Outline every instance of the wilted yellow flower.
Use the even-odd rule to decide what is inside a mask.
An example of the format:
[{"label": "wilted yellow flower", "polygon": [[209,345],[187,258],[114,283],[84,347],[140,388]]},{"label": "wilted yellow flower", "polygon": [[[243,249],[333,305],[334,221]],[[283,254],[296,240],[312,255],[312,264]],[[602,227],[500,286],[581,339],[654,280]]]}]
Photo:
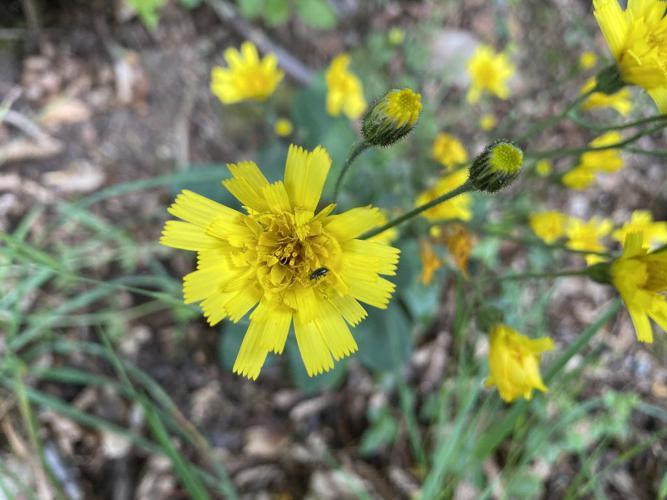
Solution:
[{"label": "wilted yellow flower", "polygon": [[447,224],[441,234],[440,238],[447,248],[449,254],[457,267],[466,279],[468,276],[468,263],[474,243],[474,237],[463,224]]},{"label": "wilted yellow flower", "polygon": [[446,168],[450,168],[468,161],[468,155],[466,149],[459,139],[452,135],[441,131],[435,138],[432,145],[432,157]]},{"label": "wilted yellow flower", "polygon": [[293,130],[293,126],[290,120],[283,118],[279,118],[275,123],[274,130],[277,135],[281,137],[286,137],[292,134]]},{"label": "wilted yellow flower", "polygon": [[363,92],[362,84],[358,77],[349,71],[350,58],[348,54],[342,53],[333,59],[325,75],[328,92],[327,91],[326,107],[327,111],[330,115],[337,116],[343,113],[350,119],[355,119],[361,116],[367,105]]},{"label": "wilted yellow flower", "polygon": [[644,210],[637,210],[632,213],[630,220],[621,227],[612,233],[612,238],[623,244],[630,233],[642,233],[645,241],[649,248],[661,245],[667,243],[667,222],[654,222],[652,216],[651,212]]},{"label": "wilted yellow flower", "polygon": [[584,190],[590,187],[594,182],[596,178],[594,171],[578,166],[569,171],[563,175],[562,180],[563,184],[573,190]]},{"label": "wilted yellow flower", "polygon": [[529,217],[529,223],[531,228],[536,235],[547,244],[551,245],[565,235],[566,226],[569,220],[569,216],[557,211],[545,211],[532,214]]},{"label": "wilted yellow flower", "polygon": [[[611,108],[615,110],[622,116],[627,116],[632,110],[631,94],[629,88],[623,88],[612,94],[607,94],[600,92],[594,92],[585,100],[581,106],[583,110],[588,110],[598,108]],[[581,89],[582,94],[590,91],[595,88],[597,81],[596,77],[591,77]]]},{"label": "wilted yellow flower", "polygon": [[479,121],[479,125],[482,130],[487,131],[491,130],[496,126],[497,122],[496,118],[493,114],[487,113],[482,116]]},{"label": "wilted yellow flower", "polygon": [[508,79],[514,74],[515,68],[505,53],[495,53],[492,47],[485,45],[480,45],[467,63],[467,70],[471,80],[471,87],[468,92],[467,97],[468,102],[473,103],[479,102],[482,92],[488,92],[501,99],[507,99],[509,95],[509,90],[507,84]]},{"label": "wilted yellow flower", "polygon": [[649,93],[662,113],[667,113],[667,71],[665,65],[667,58],[667,18],[665,14],[667,2],[660,0],[628,0],[626,9],[622,10],[617,0],[594,0],[593,4],[595,16],[612,54],[616,61],[621,78],[626,83],[641,86]]},{"label": "wilted yellow flower", "polygon": [[237,323],[254,307],[233,371],[251,379],[256,379],[269,352],[282,353],[292,322],[298,346],[307,372],[311,376],[330,370],[334,362],[356,351],[357,345],[348,327],[358,324],[367,314],[360,302],[381,308],[386,308],[395,286],[380,275],[394,275],[399,253],[397,248],[358,237],[382,223],[381,211],[370,206],[352,209],[338,215],[331,215],[336,205],[330,204],[316,212],[331,163],[328,153],[320,146],[310,153],[292,144],[287,155],[284,181],[269,183],[255,163],[247,161],[229,165],[232,177],[222,182],[228,191],[238,199],[246,210],[242,213],[187,190],[178,195],[168,212],[184,221],[166,221],[161,240],[163,245],[198,252],[197,270],[184,277],[184,299],[186,303],[199,302],[210,326],[228,318]]},{"label": "wilted yellow flower", "polygon": [[537,174],[541,177],[546,177],[550,175],[553,169],[551,162],[547,159],[542,159],[537,162],[535,166],[535,170]]},{"label": "wilted yellow flower", "polygon": [[432,244],[428,239],[420,241],[420,257],[422,264],[422,272],[420,278],[420,282],[424,285],[428,285],[432,282],[435,272],[442,267],[442,262],[438,257]]},{"label": "wilted yellow flower", "polygon": [[633,321],[638,340],[642,342],[653,343],[653,337],[650,319],[657,323],[663,331],[667,332],[667,298],[664,294],[667,290],[667,251],[649,253],[644,244],[642,233],[630,233],[626,237],[622,256],[614,261],[610,267],[611,281],[621,296]]},{"label": "wilted yellow flower", "polygon": [[579,59],[579,63],[580,67],[584,70],[588,70],[594,67],[597,63],[597,56],[594,52],[586,51],[581,54]]},{"label": "wilted yellow flower", "polygon": [[375,103],[363,118],[362,133],[367,143],[378,146],[387,146],[399,140],[412,130],[419,118],[422,108],[421,95],[409,88],[391,90]]},{"label": "wilted yellow flower", "polygon": [[[472,218],[472,213],[471,209],[472,199],[470,193],[464,193],[454,198],[439,204],[421,213],[421,215],[431,221],[438,221],[456,219],[467,221]],[[468,180],[468,172],[464,170],[460,170],[444,176],[431,188],[425,191],[419,195],[416,201],[416,206],[420,206],[434,199],[463,185]]]},{"label": "wilted yellow flower", "polygon": [[211,74],[211,92],[225,104],[231,104],[248,100],[262,101],[270,96],[284,77],[284,73],[277,68],[277,60],[275,55],[269,54],[260,60],[256,47],[249,41],[242,44],[240,52],[234,48],[225,49],[224,56],[229,68],[213,67]]},{"label": "wilted yellow flower", "polygon": [[532,339],[525,336],[504,324],[498,324],[491,330],[489,344],[489,369],[490,373],[485,383],[487,387],[497,386],[501,398],[507,402],[511,402],[520,397],[531,400],[533,388],[545,392],[549,391],[542,381],[539,369],[541,354],[552,349],[554,344],[551,338],[547,337]]},{"label": "wilted yellow flower", "polygon": [[[572,250],[596,252],[604,252],[606,249],[604,245],[600,240],[610,233],[612,228],[612,222],[608,219],[601,219],[594,217],[587,222],[577,218],[570,218],[566,226],[566,236],[568,240],[566,246]],[[598,255],[592,254],[586,256],[586,260],[589,265],[598,262],[603,259]]]}]

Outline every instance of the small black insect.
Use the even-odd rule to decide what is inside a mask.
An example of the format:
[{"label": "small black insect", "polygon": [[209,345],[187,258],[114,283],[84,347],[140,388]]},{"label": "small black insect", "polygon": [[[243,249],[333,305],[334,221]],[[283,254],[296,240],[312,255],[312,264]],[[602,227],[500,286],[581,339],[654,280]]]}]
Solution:
[{"label": "small black insect", "polygon": [[324,276],[328,273],[328,269],[325,267],[320,267],[311,273],[310,278],[311,280],[315,280]]}]

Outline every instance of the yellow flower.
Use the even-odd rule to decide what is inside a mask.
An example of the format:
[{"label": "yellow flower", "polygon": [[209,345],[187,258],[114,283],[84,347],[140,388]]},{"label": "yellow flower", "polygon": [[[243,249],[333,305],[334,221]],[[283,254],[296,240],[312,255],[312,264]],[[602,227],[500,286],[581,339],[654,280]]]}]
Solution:
[{"label": "yellow flower", "polygon": [[275,134],[281,137],[286,137],[292,134],[293,130],[293,126],[290,120],[283,118],[279,118],[275,123],[274,128]]},{"label": "yellow flower", "polygon": [[468,278],[468,262],[474,243],[474,237],[463,224],[449,224],[445,227],[440,236],[457,268],[460,270],[464,277]]},{"label": "yellow flower", "polygon": [[367,206],[332,215],[335,205],[331,204],[316,212],[324,184],[331,165],[330,155],[321,147],[309,152],[292,144],[287,154],[284,181],[269,183],[255,163],[247,161],[229,165],[232,177],[222,182],[226,189],[242,203],[246,212],[239,212],[187,190],[178,195],[168,212],[184,221],[166,221],[161,240],[162,245],[198,252],[197,270],[184,277],[184,302],[199,303],[209,324],[214,325],[226,318],[238,323],[252,308],[249,325],[232,371],[256,380],[268,352],[282,353],[292,322],[298,346],[307,372],[311,376],[330,370],[334,362],[356,351],[357,345],[348,327],[358,324],[367,314],[360,302],[385,309],[396,286],[380,275],[394,275],[399,253],[398,249],[381,243],[359,239],[361,235],[381,224],[383,219],[378,209]]},{"label": "yellow flower", "polygon": [[325,75],[328,92],[327,91],[326,108],[328,113],[333,116],[337,116],[343,113],[351,119],[357,119],[364,111],[367,104],[364,96],[361,82],[358,77],[349,71],[350,58],[348,54],[342,53],[333,59]]},{"label": "yellow flower", "polygon": [[[581,251],[600,252],[604,252],[607,248],[599,241],[609,234],[612,228],[612,222],[608,219],[601,219],[594,217],[587,222],[577,218],[570,218],[566,226],[567,247],[573,250]],[[591,265],[602,260],[601,256],[593,254],[585,256],[587,263]]]},{"label": "yellow flower", "polygon": [[597,55],[593,52],[587,51],[582,53],[579,59],[579,63],[580,67],[584,70],[588,70],[594,67],[597,63]]},{"label": "yellow flower", "polygon": [[642,233],[645,240],[649,247],[655,247],[667,243],[667,222],[655,222],[653,221],[651,212],[643,210],[637,210],[632,213],[630,221],[626,222],[623,226],[612,233],[612,238],[622,243],[626,240],[627,236],[632,233]]},{"label": "yellow flower", "polygon": [[[629,88],[623,88],[612,94],[607,94],[600,92],[594,92],[585,100],[581,106],[583,110],[588,110],[598,108],[611,108],[615,110],[622,116],[627,116],[632,110],[631,94]],[[597,82],[596,77],[591,77],[581,89],[582,94],[590,91],[596,86]]]},{"label": "yellow flower", "polygon": [[483,91],[489,92],[501,99],[507,99],[509,95],[509,90],[507,86],[507,80],[515,73],[515,67],[509,60],[508,56],[503,53],[495,53],[492,47],[485,45],[480,45],[467,63],[467,70],[471,80],[471,87],[468,92],[467,97],[468,102],[473,103],[478,102]]},{"label": "yellow flower", "polygon": [[595,180],[595,173],[591,170],[580,167],[576,167],[563,175],[562,180],[563,184],[573,190],[585,190],[593,184]]},{"label": "yellow flower", "polygon": [[536,235],[547,244],[551,245],[564,236],[569,217],[566,215],[557,211],[546,211],[529,215],[529,223],[531,228]]},{"label": "yellow flower", "polygon": [[667,290],[667,251],[649,253],[644,244],[642,233],[630,233],[626,237],[622,256],[614,261],[610,267],[611,281],[621,296],[633,321],[638,340],[642,342],[653,343],[653,337],[650,320],[658,324],[662,330],[667,332],[667,298],[664,294]]},{"label": "yellow flower", "polygon": [[665,14],[667,7],[667,2],[660,0],[628,0],[626,9],[622,10],[617,0],[594,0],[593,4],[595,17],[617,64],[622,80],[626,83],[641,86],[649,93],[662,113],[667,113],[667,70],[665,64],[667,60],[667,18]]},{"label": "yellow flower", "polygon": [[464,146],[455,136],[442,132],[435,137],[432,147],[432,157],[438,162],[447,168],[450,168],[468,161],[468,155]]},{"label": "yellow flower", "polygon": [[532,339],[525,336],[504,324],[497,324],[490,333],[489,358],[489,376],[486,381],[486,387],[497,386],[501,398],[507,402],[511,402],[520,397],[531,400],[533,388],[545,392],[549,391],[542,380],[539,370],[539,364],[542,353],[553,349],[554,344],[551,338],[547,337]]},{"label": "yellow flower", "polygon": [[250,42],[243,42],[240,52],[234,48],[227,48],[224,55],[229,68],[213,67],[211,75],[211,91],[226,105],[248,100],[263,101],[271,95],[284,77],[284,73],[278,69],[276,56],[272,54],[267,55],[264,59],[260,59],[256,47]]},{"label": "yellow flower", "polygon": [[541,177],[546,177],[550,175],[553,169],[551,162],[547,159],[544,159],[537,162],[535,166],[536,173]]},{"label": "yellow flower", "polygon": [[432,282],[435,272],[442,267],[442,261],[440,260],[435,252],[434,247],[428,239],[420,241],[420,257],[423,269],[420,278],[420,282],[424,285],[428,285]]},{"label": "yellow flower", "polygon": [[496,126],[497,122],[496,118],[493,114],[487,113],[482,116],[479,121],[479,125],[482,130],[487,131],[491,130]]},{"label": "yellow flower", "polygon": [[422,109],[421,94],[415,92],[409,88],[391,90],[373,105],[369,112],[364,116],[362,126],[362,133],[367,143],[378,146],[387,146],[402,138],[412,130],[419,118]]},{"label": "yellow flower", "polygon": [[[437,221],[453,219],[459,219],[465,221],[472,219],[472,213],[471,209],[472,199],[470,193],[464,193],[452,199],[439,204],[425,211],[420,214],[431,221]],[[460,170],[444,176],[431,188],[421,193],[416,200],[416,206],[420,206],[438,197],[459,187],[465,183],[468,177],[468,172],[465,170]]]}]

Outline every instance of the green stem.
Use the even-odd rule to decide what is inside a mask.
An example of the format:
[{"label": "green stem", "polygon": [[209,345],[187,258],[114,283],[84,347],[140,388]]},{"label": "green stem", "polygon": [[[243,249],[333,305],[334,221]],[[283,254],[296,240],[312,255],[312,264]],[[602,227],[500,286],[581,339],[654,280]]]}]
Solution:
[{"label": "green stem", "polygon": [[524,142],[545,130],[555,125],[565,118],[568,114],[592,94],[596,90],[593,89],[579,95],[560,113],[544,120],[538,123],[530,129],[523,135],[516,139],[514,142],[519,143]]},{"label": "green stem", "polygon": [[390,221],[384,225],[369,232],[362,236],[362,239],[367,239],[377,235],[416,216],[429,209],[439,204],[447,201],[461,194],[465,193],[474,189],[471,181],[469,180],[457,188],[434,199]]},{"label": "green stem", "polygon": [[576,113],[571,111],[567,117],[576,124],[587,129],[604,132],[605,131],[622,130],[639,126],[657,121],[667,121],[667,114],[656,115],[640,119],[635,121],[622,124],[616,124],[603,126],[581,119]]},{"label": "green stem", "polygon": [[642,130],[622,141],[608,145],[592,147],[591,146],[574,148],[560,148],[542,151],[528,152],[524,153],[524,157],[537,159],[542,158],[548,158],[556,156],[579,155],[587,152],[608,150],[621,148],[626,145],[635,142],[642,137],[658,131],[665,127],[665,124],[661,124],[657,126]]},{"label": "green stem", "polygon": [[503,281],[507,280],[510,281],[528,279],[555,278],[573,276],[587,276],[587,268],[584,269],[572,270],[568,270],[557,272],[535,272],[512,274],[496,277],[497,281]]},{"label": "green stem", "polygon": [[643,155],[658,157],[667,157],[667,150],[647,150],[639,148],[633,147],[625,147],[625,151],[636,154]]},{"label": "green stem", "polygon": [[360,141],[351,150],[346,160],[336,181],[334,191],[334,203],[337,202],[338,197],[342,182],[349,169],[356,158],[361,153],[366,149],[372,145],[364,141]]}]

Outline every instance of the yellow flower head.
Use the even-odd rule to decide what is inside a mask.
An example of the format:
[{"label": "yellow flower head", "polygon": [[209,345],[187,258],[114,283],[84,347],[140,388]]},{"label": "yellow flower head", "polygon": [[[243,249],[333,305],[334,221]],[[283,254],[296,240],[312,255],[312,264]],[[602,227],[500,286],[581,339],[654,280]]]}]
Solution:
[{"label": "yellow flower head", "polygon": [[626,237],[622,256],[611,263],[610,271],[612,283],[621,296],[627,308],[633,322],[639,342],[653,343],[653,337],[650,319],[657,323],[663,331],[667,332],[667,298],[664,294],[667,290],[667,251],[649,253],[644,246],[642,233],[630,233]]},{"label": "yellow flower head", "polygon": [[579,63],[580,67],[584,70],[588,70],[594,67],[597,63],[597,55],[593,52],[587,51],[582,53],[579,59]]},{"label": "yellow flower head", "polygon": [[224,54],[228,67],[213,67],[211,75],[211,92],[218,97],[223,104],[231,104],[248,100],[263,101],[271,95],[284,77],[284,73],[277,68],[277,60],[275,55],[271,54],[260,60],[256,47],[250,42],[243,42],[240,52],[234,48],[227,48]]},{"label": "yellow flower head", "polygon": [[420,257],[422,264],[422,272],[420,278],[420,282],[424,285],[428,285],[432,282],[435,272],[442,267],[443,262],[439,259],[431,242],[427,239],[420,241]]},{"label": "yellow flower head", "polygon": [[642,233],[645,240],[649,247],[654,247],[667,243],[667,222],[654,222],[652,216],[651,212],[643,210],[637,210],[632,213],[631,219],[620,228],[612,233],[612,238],[621,243],[624,243],[628,235],[632,233]]},{"label": "yellow flower head", "polygon": [[[472,213],[471,209],[472,199],[470,193],[464,193],[454,198],[439,204],[425,211],[420,214],[431,221],[438,221],[456,219],[467,221],[472,218]],[[459,187],[465,183],[468,177],[468,172],[464,170],[460,170],[444,176],[431,188],[421,193],[416,200],[416,206],[420,206],[438,197]]]},{"label": "yellow flower head", "polygon": [[466,279],[468,276],[468,263],[474,244],[474,237],[463,224],[447,224],[442,232],[440,237],[447,248],[449,254],[457,267]]},{"label": "yellow flower head", "polygon": [[479,125],[482,130],[487,131],[491,130],[496,126],[497,122],[496,118],[493,114],[487,113],[482,116],[479,121]]},{"label": "yellow flower head", "polygon": [[275,133],[280,137],[286,137],[292,134],[293,130],[293,126],[290,120],[284,118],[280,118],[275,122],[274,129]]},{"label": "yellow flower head", "polygon": [[362,84],[358,77],[349,71],[350,58],[348,54],[342,53],[333,59],[325,75],[328,92],[327,91],[326,108],[328,113],[333,116],[338,116],[343,113],[350,119],[357,119],[364,111],[367,105],[363,92]]},{"label": "yellow flower head", "polygon": [[226,318],[238,323],[252,308],[249,325],[232,371],[252,379],[257,379],[268,352],[282,353],[292,323],[306,372],[311,376],[330,370],[334,362],[356,351],[357,345],[348,327],[358,324],[367,314],[360,302],[385,309],[395,286],[380,275],[394,275],[400,250],[387,245],[358,238],[381,224],[383,219],[379,209],[366,206],[332,216],[335,205],[331,204],[316,212],[324,184],[331,165],[330,155],[320,146],[310,153],[292,144],[287,154],[284,181],[269,183],[256,164],[250,161],[229,165],[232,177],[222,182],[225,188],[241,202],[246,211],[240,212],[187,190],[182,192],[167,211],[183,221],[166,221],[161,240],[162,245],[198,252],[197,270],[185,276],[183,289],[185,303],[199,302],[209,324],[214,325]]},{"label": "yellow flower head", "polygon": [[467,97],[468,102],[473,103],[479,102],[482,92],[487,92],[492,94],[501,99],[507,99],[509,95],[509,90],[507,86],[507,81],[515,73],[515,67],[509,60],[508,56],[503,53],[495,53],[492,47],[485,45],[480,45],[467,63],[467,70],[471,80],[471,87],[468,92]]},{"label": "yellow flower head", "polygon": [[626,83],[641,86],[649,93],[662,113],[667,113],[667,70],[665,61],[667,61],[667,19],[665,15],[667,4],[664,0],[628,0],[626,9],[622,10],[618,0],[593,0],[594,14],[615,60],[622,79]]},{"label": "yellow flower head", "polygon": [[542,353],[553,349],[554,344],[551,338],[547,337],[532,339],[522,335],[505,324],[497,324],[490,333],[489,358],[489,368],[490,374],[486,381],[486,387],[497,386],[501,398],[507,402],[511,402],[520,397],[531,400],[533,388],[547,393],[547,389],[542,380],[539,370],[539,364]]},{"label": "yellow flower head", "polygon": [[[606,249],[604,245],[600,240],[609,234],[612,228],[612,222],[608,219],[601,219],[594,217],[587,222],[577,218],[570,218],[566,225],[567,247],[573,250],[581,251],[600,252],[604,252]],[[601,260],[600,256],[593,254],[587,257],[587,263],[590,265]]]},{"label": "yellow flower head", "polygon": [[432,147],[432,157],[446,168],[450,168],[468,161],[468,155],[464,146],[455,136],[442,132],[435,137]]},{"label": "yellow flower head", "polygon": [[569,217],[566,215],[557,211],[547,211],[531,214],[529,218],[529,223],[531,228],[536,235],[547,244],[551,245],[564,236]]},{"label": "yellow flower head", "polygon": [[[594,151],[590,151],[583,154],[580,159],[579,166],[597,172],[604,172],[611,173],[620,170],[623,166],[623,161],[620,150],[616,148]],[[604,147],[619,143],[623,138],[621,134],[617,131],[610,131],[596,138],[590,142],[590,147]]]},{"label": "yellow flower head", "polygon": [[576,167],[563,175],[562,180],[563,184],[569,188],[575,190],[584,190],[590,187],[595,181],[596,177],[594,171],[580,167]]},{"label": "yellow flower head", "polygon": [[408,88],[391,90],[375,103],[363,118],[362,133],[368,143],[379,146],[387,146],[402,138],[412,130],[419,118],[422,108],[421,95]]},{"label": "yellow flower head", "polygon": [[[625,117],[631,112],[633,107],[629,88],[623,88],[612,94],[607,94],[600,92],[594,92],[585,100],[581,106],[583,110],[587,110],[599,108],[611,108],[617,111],[620,115]],[[597,82],[596,77],[591,77],[581,89],[582,94],[590,91],[596,86]]]},{"label": "yellow flower head", "polygon": [[546,177],[550,175],[553,169],[551,162],[547,159],[542,159],[537,162],[535,166],[535,170],[537,174],[541,177]]}]

